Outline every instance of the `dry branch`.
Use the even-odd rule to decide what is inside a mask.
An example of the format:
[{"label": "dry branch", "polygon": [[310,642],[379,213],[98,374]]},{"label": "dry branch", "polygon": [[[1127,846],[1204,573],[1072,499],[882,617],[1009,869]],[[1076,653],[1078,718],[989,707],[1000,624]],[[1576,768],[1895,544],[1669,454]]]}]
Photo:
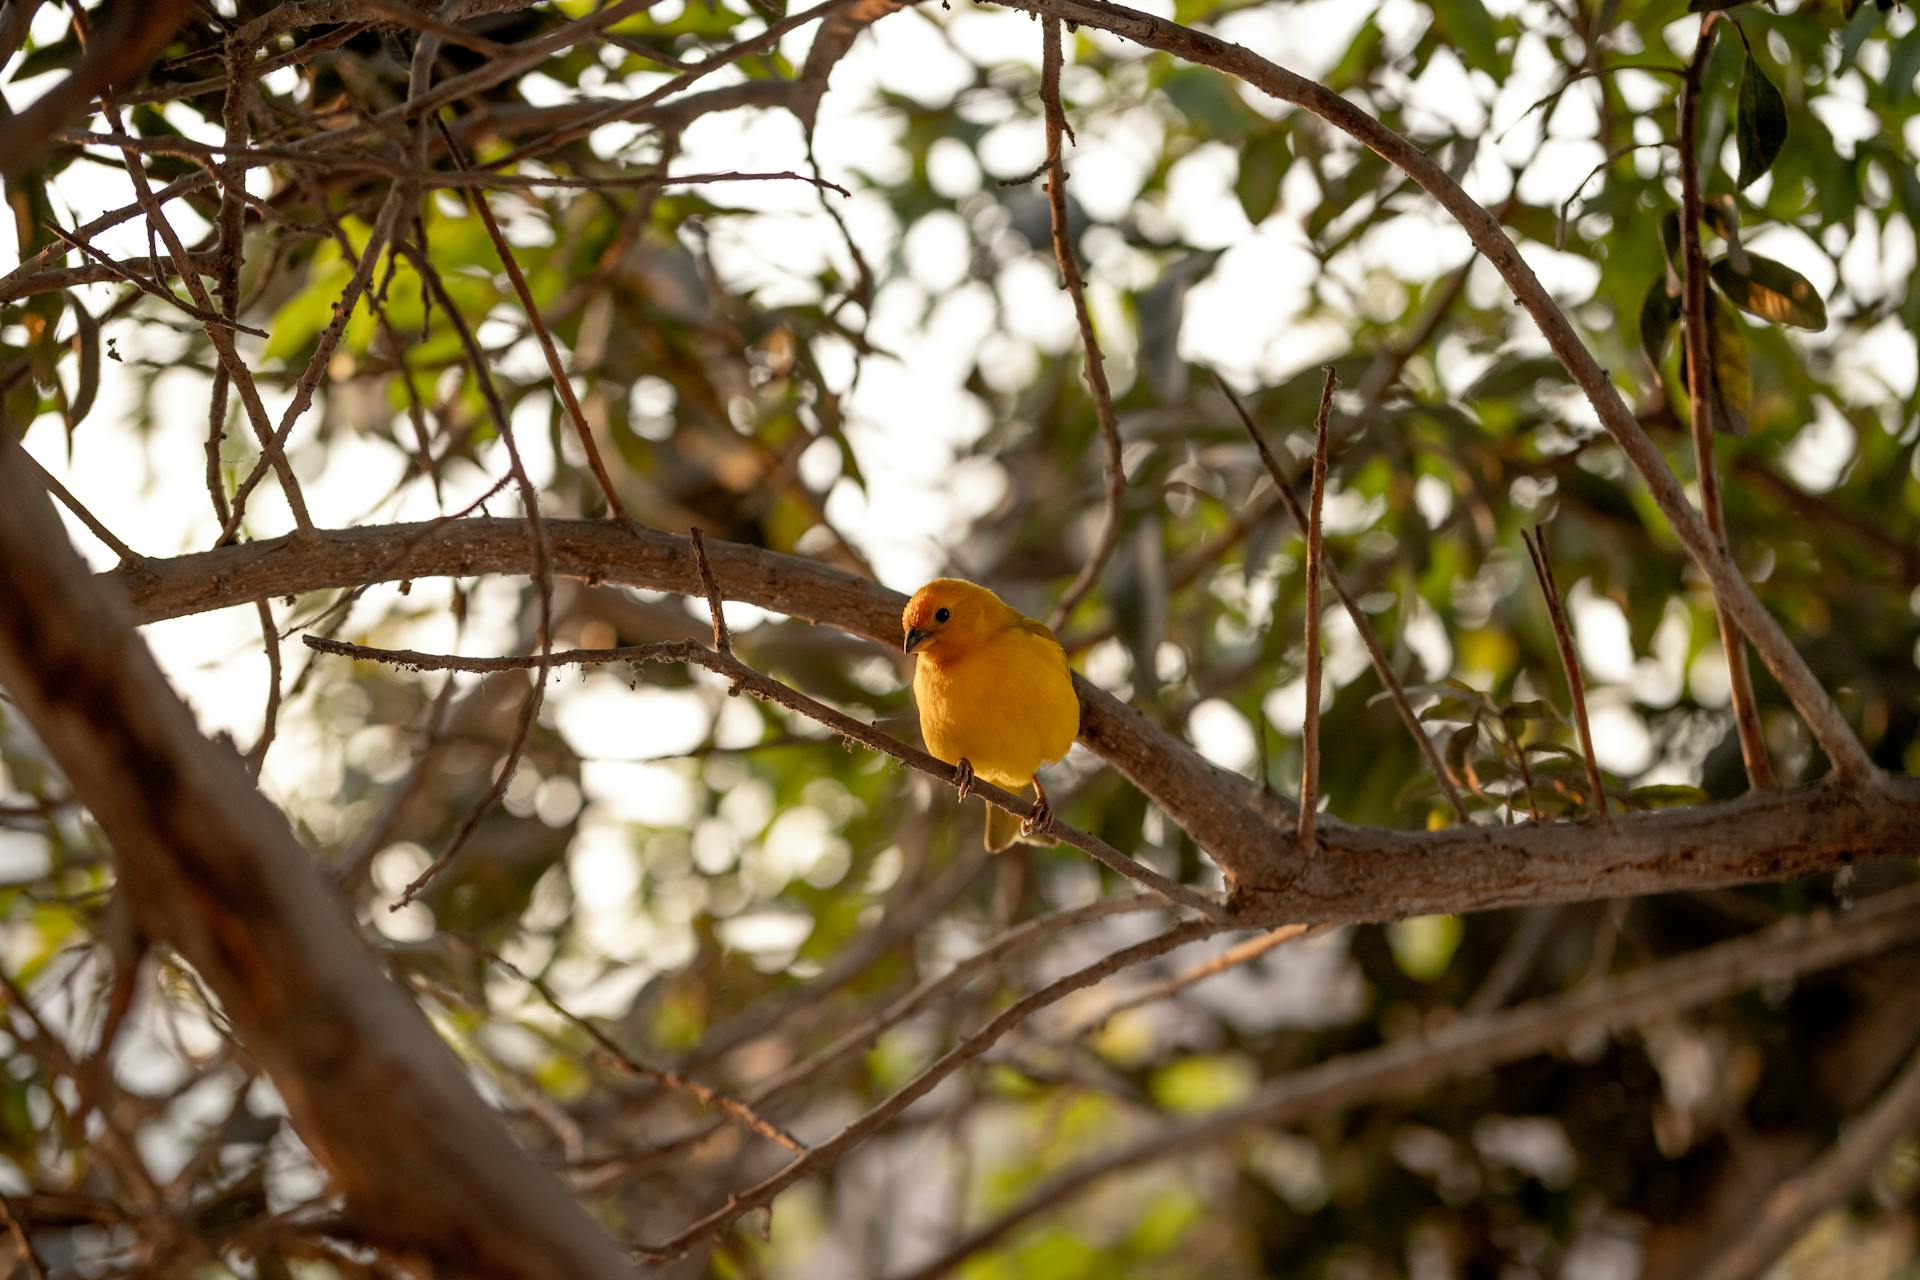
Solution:
[{"label": "dry branch", "polygon": [[[1322,566],[1328,583],[1340,600],[1365,647],[1374,670],[1437,783],[1461,823],[1469,822],[1470,816],[1453,777],[1421,723],[1366,614],[1334,565],[1325,562]],[[1308,527],[1308,518],[1292,488],[1292,479],[1286,474],[1241,399],[1216,374],[1214,383],[1228,400],[1254,444],[1271,480],[1274,492],[1304,536]],[[1405,361],[1396,357],[1388,361],[1379,379],[1370,375],[1366,385],[1383,389],[1368,399],[1372,406]],[[1464,272],[1456,272],[1454,280],[1464,279]]]},{"label": "dry branch", "polygon": [[[1187,746],[1102,690],[1076,678],[1082,705],[1081,740],[1145,792],[1198,841],[1241,892],[1244,925],[1352,921],[1691,890],[1829,871],[1854,860],[1912,854],[1920,826],[1920,780],[1890,777],[1865,792],[1824,786],[1619,818],[1601,839],[1585,824],[1470,826],[1418,833],[1356,827],[1328,818],[1319,825],[1319,847],[1310,863],[1293,855],[1292,806],[1271,812],[1256,783],[1206,762]],[[324,531],[307,541],[290,537],[165,559],[110,573],[132,595],[139,621],[152,621],[270,597],[436,576],[530,573],[534,568],[524,525],[515,519],[472,519]],[[904,597],[864,578],[805,559],[714,540],[707,549],[728,598],[839,628],[893,649]],[[688,539],[604,522],[546,520],[555,575],[698,596],[702,589]]]}]

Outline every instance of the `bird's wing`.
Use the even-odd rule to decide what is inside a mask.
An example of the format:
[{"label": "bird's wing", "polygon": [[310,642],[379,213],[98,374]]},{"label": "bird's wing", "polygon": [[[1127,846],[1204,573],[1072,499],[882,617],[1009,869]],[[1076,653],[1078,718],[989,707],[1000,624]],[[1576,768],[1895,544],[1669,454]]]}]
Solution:
[{"label": "bird's wing", "polygon": [[1058,645],[1058,639],[1047,625],[1031,618],[1021,617],[1013,626],[1029,634],[1041,637]]}]

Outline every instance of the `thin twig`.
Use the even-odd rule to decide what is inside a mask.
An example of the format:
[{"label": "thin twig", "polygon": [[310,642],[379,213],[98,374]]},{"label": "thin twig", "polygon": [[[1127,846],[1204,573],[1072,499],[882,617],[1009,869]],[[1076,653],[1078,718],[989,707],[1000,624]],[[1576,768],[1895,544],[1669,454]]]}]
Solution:
[{"label": "thin twig", "polygon": [[[395,234],[401,213],[412,201],[407,183],[395,183],[385,197],[355,269],[334,307],[329,323],[322,329],[311,357],[295,385],[294,392],[276,428],[263,443],[264,456],[236,489],[229,518],[221,533],[221,544],[236,537],[250,492],[264,476],[268,463],[285,468],[285,448],[295,425],[309,407],[357,303],[370,284],[375,266]],[[305,503],[294,503],[297,524],[304,533],[312,533],[312,523],[305,515]]]},{"label": "thin twig", "polygon": [[1328,426],[1333,396],[1339,382],[1333,365],[1323,366],[1323,384],[1315,425],[1315,442],[1306,532],[1305,620],[1304,624],[1306,707],[1302,733],[1303,764],[1298,817],[1298,842],[1304,850],[1313,843],[1319,796],[1319,750],[1321,691],[1320,582],[1324,552],[1323,513],[1327,474]]},{"label": "thin twig", "polygon": [[[507,751],[486,796],[472,809],[438,856],[409,884],[389,909],[396,911],[409,904],[456,856],[483,816],[506,790],[517,767],[544,696],[546,679],[552,665],[553,610],[553,570],[551,548],[539,504],[539,497],[522,461],[511,420],[492,377],[486,357],[427,254],[402,239],[395,245],[406,254],[447,320],[455,330],[508,455],[512,477],[522,501],[529,545],[534,559],[534,583],[538,606],[538,653],[524,664],[534,675]],[[310,647],[325,648],[315,636],[304,637]]]},{"label": "thin twig", "polygon": [[692,527],[689,532],[699,575],[705,594],[711,618],[714,649],[722,654],[732,655],[731,638],[723,611],[723,598],[707,554],[702,533],[698,527]]},{"label": "thin twig", "polygon": [[1174,976],[1143,987],[1111,1004],[1077,1028],[1073,1035],[1077,1037],[1097,1031],[1120,1013],[1169,998],[1208,979],[1253,961],[1284,944],[1326,931],[1330,926],[1321,925],[1289,924],[1248,938]]},{"label": "thin twig", "polygon": [[1076,606],[1091,592],[1118,544],[1124,503],[1126,482],[1117,417],[1072,240],[1066,191],[1067,172],[1063,160],[1063,135],[1070,135],[1061,99],[1060,76],[1063,58],[1060,20],[1043,18],[1043,53],[1040,95],[1045,115],[1047,194],[1050,208],[1052,245],[1064,288],[1071,297],[1082,341],[1086,379],[1091,392],[1104,451],[1105,503],[1100,531],[1092,554],[1063,595],[1052,614],[1051,626],[1062,628]]},{"label": "thin twig", "polygon": [[[757,1108],[832,1070],[871,1045],[882,1033],[964,989],[978,974],[997,969],[1008,956],[1080,924],[1162,908],[1165,902],[1154,894],[1139,893],[1096,900],[1080,906],[1060,909],[1007,929],[939,975],[926,980],[838,1036],[833,1041],[758,1084],[745,1100]],[[708,1127],[669,1141],[643,1153],[621,1155],[604,1167],[627,1166],[671,1156],[703,1141],[714,1129]]]},{"label": "thin twig", "polygon": [[652,1260],[670,1260],[681,1256],[702,1241],[725,1230],[745,1214],[771,1202],[781,1191],[804,1177],[834,1163],[931,1090],[954,1071],[992,1047],[1007,1032],[1042,1009],[1117,972],[1219,931],[1225,926],[1208,920],[1184,922],[1075,970],[1020,999],[950,1049],[906,1085],[828,1139],[756,1185],[729,1197],[727,1203],[661,1245],[636,1247],[635,1253]]},{"label": "thin twig", "polygon": [[[891,756],[950,785],[958,785],[954,768],[745,664],[735,654],[717,652],[695,641],[671,641],[614,648],[549,651],[534,657],[478,658],[369,647],[307,635],[304,643],[318,651],[356,659],[376,661],[417,671],[446,670],[484,673],[612,663],[690,662],[718,674],[755,696],[814,720],[846,739]],[[1164,877],[1093,835],[1067,825],[1056,818],[1048,833],[1088,854],[1116,872],[1161,894],[1169,903],[1189,908],[1211,919],[1223,918],[1224,905],[1219,898]],[[1035,803],[975,778],[970,791],[1018,818],[1030,818]]]},{"label": "thin twig", "polygon": [[743,1127],[796,1154],[803,1154],[808,1147],[784,1128],[758,1114],[749,1104],[681,1073],[641,1063],[590,1020],[567,1009],[543,978],[527,973],[492,950],[468,938],[453,935],[459,943],[487,959],[506,973],[530,986],[557,1015],[587,1034],[611,1065],[631,1076],[692,1096],[702,1104],[726,1114]]},{"label": "thin twig", "polygon": [[266,754],[276,735],[278,717],[282,703],[282,673],[281,640],[274,622],[270,603],[263,599],[255,602],[269,667],[268,678],[268,694],[263,715],[263,729],[245,757],[249,769],[256,777],[260,774]]},{"label": "thin twig", "polygon": [[[1521,532],[1539,583],[1568,685],[1571,708],[1581,747],[1594,811],[1602,820],[1608,817],[1608,804],[1594,748],[1582,677],[1571,634],[1548,555],[1543,527]],[[1515,734],[1514,739],[1515,750],[1524,759],[1524,749]]]},{"label": "thin twig", "polygon": [[270,336],[266,330],[240,324],[218,312],[201,307],[180,298],[153,278],[144,277],[130,271],[72,232],[49,222],[45,228],[59,239],[92,260],[111,276],[134,286],[142,292],[168,303],[202,324],[240,331],[256,337],[266,338]]},{"label": "thin twig", "polygon": [[55,477],[30,454],[23,449],[20,456],[24,457],[47,489],[64,506],[104,545],[118,557],[121,565],[128,568],[136,568],[146,563],[145,557],[134,551],[115,535],[100,521]]},{"label": "thin twig", "polygon": [[[572,424],[593,475],[614,518],[625,521],[626,514],[553,339],[514,252],[502,232],[483,191],[470,187],[466,193],[489,237],[543,353],[557,393]],[[468,171],[467,157],[437,114],[433,118],[457,170]]]},{"label": "thin twig", "polygon": [[[1334,565],[1323,564],[1326,580],[1340,600],[1363,643],[1378,679],[1389,695],[1403,723],[1460,822],[1470,822],[1470,816],[1454,778],[1425,731],[1366,614]],[[1263,461],[1275,491],[1304,536],[1308,523],[1307,515],[1292,489],[1292,484],[1240,398],[1215,373],[1214,380],[1235,411]]]},{"label": "thin twig", "polygon": [[[1719,12],[1703,12],[1694,56],[1687,68],[1679,96],[1678,152],[1682,193],[1681,234],[1683,253],[1683,335],[1686,346],[1687,389],[1701,513],[1711,534],[1721,548],[1730,551],[1714,452],[1709,395],[1713,370],[1710,295],[1700,229],[1703,213],[1696,153],[1697,103]],[[1729,677],[1730,700],[1749,783],[1755,790],[1771,790],[1776,784],[1755,699],[1744,639],[1723,601],[1723,593],[1716,589],[1716,614]]]}]

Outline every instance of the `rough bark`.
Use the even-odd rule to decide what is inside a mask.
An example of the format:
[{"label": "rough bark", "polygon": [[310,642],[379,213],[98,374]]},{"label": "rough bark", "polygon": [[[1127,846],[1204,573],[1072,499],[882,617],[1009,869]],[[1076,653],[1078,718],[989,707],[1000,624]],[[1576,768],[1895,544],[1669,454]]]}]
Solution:
[{"label": "rough bark", "polygon": [[175,948],[216,992],[244,1047],[271,1075],[303,1139],[344,1191],[354,1223],[373,1241],[427,1258],[458,1274],[517,1280],[623,1277],[634,1274],[616,1247],[554,1180],[517,1147],[413,1002],[387,977],[278,811],[258,792],[236,752],[203,736],[139,638],[119,585],[89,575],[14,440],[0,440],[0,654],[0,682],[65,773],[113,847],[120,879],[145,931]]}]

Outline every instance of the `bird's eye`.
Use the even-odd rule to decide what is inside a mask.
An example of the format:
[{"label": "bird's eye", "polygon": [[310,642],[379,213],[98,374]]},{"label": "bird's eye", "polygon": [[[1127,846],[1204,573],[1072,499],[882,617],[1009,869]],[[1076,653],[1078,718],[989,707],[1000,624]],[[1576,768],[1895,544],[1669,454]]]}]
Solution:
[{"label": "bird's eye", "polygon": [[942,607],[936,611],[934,616],[937,623],[945,623],[949,620],[951,615],[949,609]]}]

